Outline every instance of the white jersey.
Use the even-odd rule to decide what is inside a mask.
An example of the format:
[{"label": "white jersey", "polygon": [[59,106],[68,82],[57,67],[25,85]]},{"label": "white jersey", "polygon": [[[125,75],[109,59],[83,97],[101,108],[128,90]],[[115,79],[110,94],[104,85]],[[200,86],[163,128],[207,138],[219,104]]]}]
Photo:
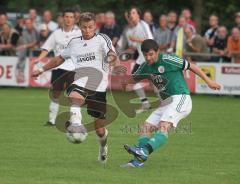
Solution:
[{"label": "white jersey", "polygon": [[[80,29],[76,26],[74,26],[72,30],[68,32],[66,32],[61,28],[58,29],[52,33],[46,41],[41,48],[42,49],[46,50],[49,52],[53,50],[55,56],[59,56],[62,51],[62,50],[66,48],[69,42],[72,38],[81,36],[82,35]],[[62,64],[54,69],[63,69],[69,71],[74,70],[75,68],[73,64],[69,59]]]},{"label": "white jersey", "polygon": [[107,63],[106,58],[107,55],[110,50],[115,51],[115,50],[110,39],[107,35],[103,34],[96,34],[94,37],[88,40],[84,40],[82,36],[74,38],[70,41],[68,47],[61,52],[61,57],[66,60],[71,59],[75,67],[76,71],[75,79],[73,83],[81,87],[94,91],[105,92],[108,85],[109,64]]},{"label": "white jersey", "polygon": [[[153,36],[150,29],[148,24],[145,22],[141,20],[136,26],[132,27],[130,27],[126,33],[127,37],[132,36],[137,37],[143,39],[153,39]],[[130,40],[128,40],[129,43],[127,44],[136,46],[138,51],[139,55],[136,61],[137,64],[141,65],[145,60],[145,59],[141,50],[141,43],[137,42],[133,42]]]}]

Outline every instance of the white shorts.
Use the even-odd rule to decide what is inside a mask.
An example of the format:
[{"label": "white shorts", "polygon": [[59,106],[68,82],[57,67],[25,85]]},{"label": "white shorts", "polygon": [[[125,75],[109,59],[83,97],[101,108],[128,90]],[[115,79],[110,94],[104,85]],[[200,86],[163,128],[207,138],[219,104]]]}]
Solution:
[{"label": "white shorts", "polygon": [[152,125],[158,127],[161,121],[168,122],[172,123],[174,127],[176,127],[180,120],[188,116],[190,113],[192,109],[192,101],[190,95],[182,94],[180,95],[174,95],[168,98],[161,102],[160,106],[154,111],[151,114],[147,119],[146,122],[147,122]]}]

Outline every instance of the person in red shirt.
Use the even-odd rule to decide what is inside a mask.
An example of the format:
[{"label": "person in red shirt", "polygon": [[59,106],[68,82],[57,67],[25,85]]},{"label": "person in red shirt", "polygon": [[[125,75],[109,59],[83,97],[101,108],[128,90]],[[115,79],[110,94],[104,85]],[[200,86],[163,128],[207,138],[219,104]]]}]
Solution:
[{"label": "person in red shirt", "polygon": [[197,25],[195,21],[193,19],[192,21],[192,16],[191,11],[187,8],[186,8],[182,10],[182,17],[183,15],[186,19],[187,23],[191,25],[196,29],[197,29]]},{"label": "person in red shirt", "polygon": [[232,28],[231,36],[228,39],[227,48],[227,52],[229,57],[233,57],[235,63],[239,63],[240,65],[240,31],[237,27],[233,27],[235,28]]}]

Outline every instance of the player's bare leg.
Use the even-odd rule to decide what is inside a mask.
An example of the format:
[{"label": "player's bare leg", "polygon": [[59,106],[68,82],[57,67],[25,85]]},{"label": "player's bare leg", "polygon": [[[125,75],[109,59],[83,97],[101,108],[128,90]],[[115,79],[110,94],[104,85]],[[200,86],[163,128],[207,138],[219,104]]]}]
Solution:
[{"label": "player's bare leg", "polygon": [[99,152],[98,159],[101,163],[106,163],[107,159],[108,148],[107,145],[107,138],[108,132],[106,128],[105,129],[106,120],[104,119],[96,119],[95,122],[95,127],[96,133],[99,139],[99,144],[100,144],[99,148]]}]

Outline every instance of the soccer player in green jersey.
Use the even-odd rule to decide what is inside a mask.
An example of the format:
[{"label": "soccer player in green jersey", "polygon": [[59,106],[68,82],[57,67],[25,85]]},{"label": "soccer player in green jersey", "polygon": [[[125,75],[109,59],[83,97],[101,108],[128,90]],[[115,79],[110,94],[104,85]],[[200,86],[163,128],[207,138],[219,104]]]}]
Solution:
[{"label": "soccer player in green jersey", "polygon": [[210,79],[199,67],[192,63],[189,63],[186,59],[179,57],[174,54],[159,54],[157,44],[153,39],[149,39],[142,42],[141,49],[144,55],[146,61],[139,68],[130,78],[127,83],[133,83],[146,78],[150,80],[158,89],[160,94],[160,106],[154,111],[151,114],[140,127],[140,137],[138,138],[138,142],[136,146],[124,145],[125,150],[135,157],[123,166],[128,167],[142,167],[151,153],[155,151],[166,143],[168,138],[168,133],[171,127],[177,127],[179,121],[190,114],[192,107],[192,103],[189,90],[183,74],[183,70],[189,70],[193,72],[203,79],[210,88],[214,90],[220,90],[220,85]]}]

